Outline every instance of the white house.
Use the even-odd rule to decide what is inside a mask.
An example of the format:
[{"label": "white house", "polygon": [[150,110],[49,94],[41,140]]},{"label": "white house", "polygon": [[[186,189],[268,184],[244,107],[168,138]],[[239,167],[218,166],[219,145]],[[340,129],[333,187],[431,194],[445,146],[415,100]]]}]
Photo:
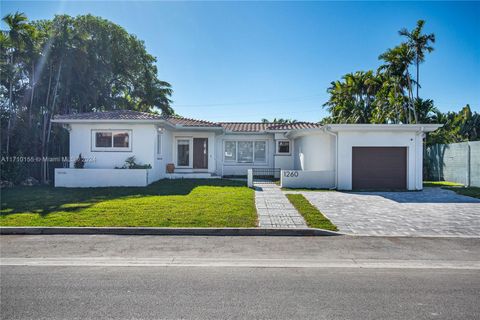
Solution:
[{"label": "white house", "polygon": [[[281,186],[332,188],[343,190],[362,189],[397,189],[422,190],[423,139],[425,132],[435,131],[441,125],[431,124],[342,124],[322,125],[304,122],[285,124],[233,122],[215,122],[129,111],[113,111],[62,115],[56,116],[53,122],[61,125],[70,132],[70,159],[78,158],[79,154],[88,160],[83,169],[75,169],[72,161],[69,168],[55,169],[55,186],[68,187],[125,186],[144,186],[164,178],[210,178],[245,175],[251,168],[281,169]],[[139,164],[150,164],[150,169],[115,169],[123,166],[126,159],[133,156]],[[167,164],[174,164],[174,173],[167,173]]]}]

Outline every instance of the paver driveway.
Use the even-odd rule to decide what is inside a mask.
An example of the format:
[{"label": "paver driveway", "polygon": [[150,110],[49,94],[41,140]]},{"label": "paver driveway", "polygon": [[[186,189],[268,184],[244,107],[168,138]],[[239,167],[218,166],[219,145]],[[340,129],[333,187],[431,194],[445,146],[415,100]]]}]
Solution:
[{"label": "paver driveway", "polygon": [[452,191],[436,188],[426,188],[421,192],[364,192],[360,193],[348,192],[303,192],[302,194],[337,226],[341,232],[362,235],[390,235],[421,236],[480,236],[480,200],[473,198],[459,195]]}]

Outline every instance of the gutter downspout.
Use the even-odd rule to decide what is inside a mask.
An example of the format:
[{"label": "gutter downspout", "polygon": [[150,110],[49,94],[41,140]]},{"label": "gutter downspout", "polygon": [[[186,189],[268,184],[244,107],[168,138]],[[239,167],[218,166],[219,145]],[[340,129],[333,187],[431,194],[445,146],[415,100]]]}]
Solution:
[{"label": "gutter downspout", "polygon": [[335,179],[334,188],[331,189],[337,189],[338,187],[338,133],[335,133],[329,130],[329,127],[324,127],[324,132],[328,134],[333,135],[335,138]]},{"label": "gutter downspout", "polygon": [[[423,145],[423,141],[424,137],[423,136],[425,131],[423,126],[416,132],[415,143],[415,154],[414,169],[415,175],[414,173],[415,180],[414,182],[415,190],[422,190],[423,188],[423,186],[421,182],[420,185],[417,185],[418,175],[417,160],[418,156],[417,151],[418,153],[417,142],[417,136],[422,135],[422,166],[423,166],[423,162],[424,156],[423,152],[424,150]],[[423,175],[421,178],[421,181],[423,181]],[[423,173],[423,168],[422,169],[422,175]]]}]

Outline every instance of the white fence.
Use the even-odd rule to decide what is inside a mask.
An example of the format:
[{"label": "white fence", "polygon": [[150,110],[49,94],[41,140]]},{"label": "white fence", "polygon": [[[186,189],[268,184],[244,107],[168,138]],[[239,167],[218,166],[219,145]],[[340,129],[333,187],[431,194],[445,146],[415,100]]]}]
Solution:
[{"label": "white fence", "polygon": [[138,187],[145,186],[149,183],[148,178],[148,169],[80,169],[58,168],[55,171],[55,187],[112,187],[131,186]]},{"label": "white fence", "polygon": [[290,170],[281,170],[281,187],[290,188],[310,188],[327,189],[335,187],[335,171],[312,171]]}]

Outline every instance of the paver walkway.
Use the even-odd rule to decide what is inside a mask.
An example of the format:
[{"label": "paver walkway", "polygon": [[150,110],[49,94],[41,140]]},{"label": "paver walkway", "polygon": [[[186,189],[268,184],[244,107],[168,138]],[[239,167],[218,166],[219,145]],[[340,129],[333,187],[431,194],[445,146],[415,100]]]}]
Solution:
[{"label": "paver walkway", "polygon": [[255,202],[259,219],[259,226],[266,228],[307,228],[306,222],[286,197],[281,190],[280,187],[274,184],[255,184]]},{"label": "paver walkway", "polygon": [[422,191],[416,192],[304,192],[301,193],[338,227],[340,232],[362,235],[413,236],[480,236],[480,200],[460,195],[452,191],[439,188],[426,188]]}]

